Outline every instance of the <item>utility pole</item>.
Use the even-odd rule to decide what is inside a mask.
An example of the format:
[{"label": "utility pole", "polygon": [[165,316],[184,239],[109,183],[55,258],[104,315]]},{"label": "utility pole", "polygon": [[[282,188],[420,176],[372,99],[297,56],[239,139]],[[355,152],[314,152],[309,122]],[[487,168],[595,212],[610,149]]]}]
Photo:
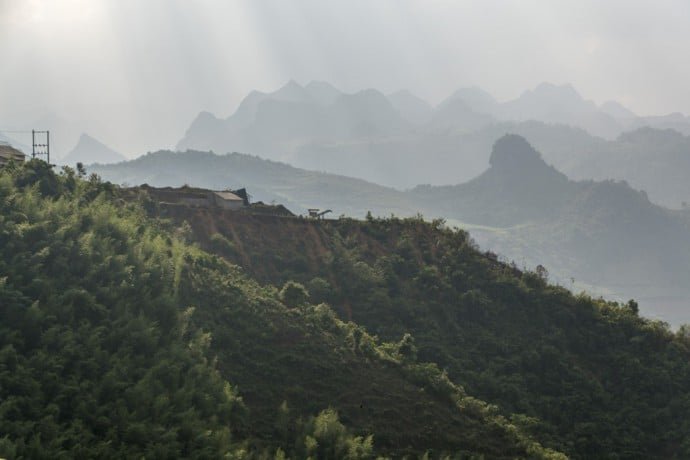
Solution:
[{"label": "utility pole", "polygon": [[[47,163],[50,164],[50,131],[42,131],[32,130],[32,158],[45,155]],[[45,135],[45,143],[41,143],[37,142],[37,135],[39,135],[39,141],[41,135]]]}]

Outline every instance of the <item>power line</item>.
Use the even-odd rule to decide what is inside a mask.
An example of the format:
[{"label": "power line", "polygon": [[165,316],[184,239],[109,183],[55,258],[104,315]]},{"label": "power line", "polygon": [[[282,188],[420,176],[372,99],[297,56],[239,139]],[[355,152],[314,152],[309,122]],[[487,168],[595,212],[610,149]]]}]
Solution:
[{"label": "power line", "polygon": [[[50,131],[42,131],[32,130],[32,158],[36,158],[38,156],[45,155],[47,159],[47,163],[50,164]],[[43,136],[45,143],[41,143],[37,142],[37,134],[39,138]]]},{"label": "power line", "polygon": [[[31,134],[31,145],[32,149],[31,154],[32,158],[43,156],[45,156],[48,163],[50,163],[50,131],[46,130],[0,130],[0,133],[21,134]],[[3,142],[4,145],[7,142]]]}]

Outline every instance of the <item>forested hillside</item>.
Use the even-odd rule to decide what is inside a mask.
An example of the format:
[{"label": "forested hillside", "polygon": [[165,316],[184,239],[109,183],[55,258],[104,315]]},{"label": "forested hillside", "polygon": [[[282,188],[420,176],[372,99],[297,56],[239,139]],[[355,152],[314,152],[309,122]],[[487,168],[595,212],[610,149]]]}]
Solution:
[{"label": "forested hillside", "polygon": [[635,190],[626,183],[617,181],[573,181],[545,162],[539,153],[522,137],[508,134],[497,141],[492,150],[489,169],[475,179],[463,184],[441,187],[419,186],[410,193],[426,215],[441,216],[474,225],[471,233],[485,247],[521,264],[533,267],[540,264],[549,268],[558,282],[572,287],[577,280],[580,286],[617,299],[638,298],[643,311],[676,325],[690,321],[688,280],[690,276],[690,221],[682,211],[674,211],[652,204],[645,192]]},{"label": "forested hillside", "polygon": [[308,297],[299,285],[257,283],[239,267],[196,248],[190,228],[147,218],[140,203],[123,200],[117,187],[66,168],[59,176],[38,160],[0,171],[0,183],[0,456],[10,458],[287,458],[371,458],[377,455],[485,456],[491,458],[559,458],[560,454],[543,449],[518,423],[500,414],[494,407],[469,396],[434,363],[417,360],[412,337],[402,334],[390,342],[382,342],[359,324],[340,321],[328,305]]},{"label": "forested hillside", "polygon": [[477,251],[465,232],[415,218],[323,221],[161,204],[150,200],[143,188],[139,196],[66,168],[57,176],[39,161],[1,172],[0,359],[1,424],[0,455],[17,458],[145,456],[149,458],[190,457],[364,458],[423,454],[494,458],[558,458],[561,452],[573,458],[684,458],[689,455],[690,335],[686,327],[673,334],[664,324],[641,318],[635,301],[619,305],[572,294],[548,283],[546,271],[526,272]]},{"label": "forested hillside", "polygon": [[0,460],[216,460],[690,460],[690,59],[690,1],[472,0],[455,1],[241,0],[168,1],[0,0]]},{"label": "forested hillside", "polygon": [[687,211],[673,211],[653,204],[645,192],[635,190],[623,181],[573,181],[547,163],[539,152],[520,136],[508,135],[497,140],[491,150],[489,168],[469,182],[451,186],[422,186],[403,192],[352,178],[305,170],[243,154],[216,155],[206,152],[157,152],[121,164],[88,167],[108,180],[131,185],[178,186],[185,184],[217,189],[247,187],[255,200],[282,203],[295,213],[305,213],[308,208],[332,209],[334,214],[363,218],[369,210],[373,215],[410,217],[420,213],[429,218],[444,218],[467,229],[482,246],[521,266],[545,265],[556,282],[621,301],[636,297],[642,311],[676,326],[690,321],[690,291],[686,280],[690,278],[690,220]]},{"label": "forested hillside", "polygon": [[444,228],[440,220],[430,224],[418,219],[387,219],[314,221],[307,219],[249,215],[165,205],[154,212],[181,225],[188,221],[194,239],[207,249],[241,265],[249,275],[277,286],[294,280],[304,285],[314,302],[329,302],[344,320],[351,320],[385,340],[397,340],[406,333],[417,360],[434,362],[447,371],[450,379],[463,385],[468,392],[498,406],[499,410],[542,442],[575,458],[684,458],[690,455],[690,428],[686,415],[690,409],[690,337],[685,326],[674,335],[664,323],[641,318],[636,301],[619,304],[596,300],[584,295],[575,296],[563,288],[548,284],[546,271],[526,272],[497,261],[494,255],[479,253],[464,232]]}]

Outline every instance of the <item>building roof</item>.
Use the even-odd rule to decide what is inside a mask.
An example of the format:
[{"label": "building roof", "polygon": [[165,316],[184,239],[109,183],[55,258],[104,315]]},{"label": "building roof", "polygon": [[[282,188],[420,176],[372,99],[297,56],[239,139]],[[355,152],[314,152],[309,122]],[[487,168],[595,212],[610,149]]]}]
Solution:
[{"label": "building roof", "polygon": [[23,161],[26,155],[22,152],[20,150],[16,149],[8,144],[0,143],[0,158],[4,160],[14,160]]},{"label": "building roof", "polygon": [[240,197],[234,193],[227,191],[214,191],[213,193],[217,196],[224,200],[229,201],[239,201],[244,202],[244,199]]}]

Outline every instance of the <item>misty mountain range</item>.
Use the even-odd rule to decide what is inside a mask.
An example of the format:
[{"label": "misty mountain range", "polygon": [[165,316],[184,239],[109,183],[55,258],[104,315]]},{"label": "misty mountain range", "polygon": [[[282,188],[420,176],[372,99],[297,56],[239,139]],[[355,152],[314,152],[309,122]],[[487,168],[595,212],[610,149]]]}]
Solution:
[{"label": "misty mountain range", "polygon": [[685,171],[690,171],[690,119],[677,113],[663,117],[640,117],[616,102],[610,101],[599,106],[582,98],[571,85],[557,86],[545,83],[511,101],[499,102],[480,88],[462,88],[435,107],[406,90],[387,95],[372,89],[352,94],[344,94],[328,83],[312,82],[304,86],[291,81],[273,93],[252,92],[244,99],[235,113],[224,120],[204,111],[197,117],[177,146],[178,150],[211,150],[217,152],[244,152],[306,168],[357,177],[387,186],[404,189],[423,183],[442,185],[466,181],[479,174],[488,166],[488,152],[495,140],[507,133],[516,133],[524,136],[545,155],[546,160],[574,179],[625,179],[634,187],[647,191],[654,202],[677,208],[690,200],[690,181]]},{"label": "misty mountain range", "polygon": [[[292,80],[275,93],[250,92],[233,115],[222,120],[207,112],[198,115],[177,148],[194,150],[185,153],[159,152],[113,166],[96,166],[88,168],[117,183],[161,185],[192,185],[215,188],[248,186],[255,199],[282,203],[300,213],[311,207],[330,208],[337,213],[361,217],[369,210],[378,215],[415,215],[418,211],[429,217],[443,217],[468,228],[480,244],[524,265],[547,264],[556,280],[617,297],[633,296],[647,303],[649,314],[666,309],[661,315],[673,322],[688,321],[681,310],[690,300],[688,265],[688,203],[690,199],[690,143],[688,118],[678,114],[661,117],[640,117],[616,102],[596,104],[581,97],[570,85],[543,84],[511,101],[499,102],[480,88],[460,89],[435,107],[406,90],[387,95],[372,89],[347,95],[326,82],[311,82],[303,87]],[[73,150],[58,163],[116,163],[124,157],[88,135],[82,135]],[[220,152],[245,151],[258,156],[237,154],[218,156],[200,150]],[[530,143],[522,143],[506,133],[521,135]]]},{"label": "misty mountain range", "polygon": [[127,160],[124,156],[89,135],[84,133],[80,137],[74,148],[69,152],[62,159],[58,160],[60,164],[73,165],[77,163],[90,164],[104,164],[115,163]]},{"label": "misty mountain range", "polygon": [[444,217],[452,224],[467,228],[480,244],[517,263],[533,267],[541,263],[550,269],[554,280],[574,289],[586,289],[616,297],[626,296],[638,299],[645,313],[677,324],[690,321],[686,307],[690,297],[686,281],[690,276],[690,212],[669,210],[651,203],[645,193],[634,190],[624,181],[573,181],[550,165],[519,135],[501,137],[490,153],[490,167],[476,178],[456,186],[420,186],[408,191],[401,191],[357,179],[305,170],[243,154],[217,155],[205,152],[190,151],[182,153],[160,151],[125,163],[89,168],[107,180],[131,185],[176,186],[186,184],[217,189],[247,186],[254,200],[283,203],[294,211],[304,213],[307,208],[333,209],[335,213],[362,217],[369,209],[373,214],[411,216],[419,212],[428,217]]},{"label": "misty mountain range", "polygon": [[[580,96],[571,85],[542,84],[511,101],[499,102],[487,92],[475,87],[459,89],[435,107],[405,89],[388,95],[372,89],[346,94],[326,82],[311,82],[304,87],[291,80],[280,89],[269,93],[254,91],[247,95],[232,116],[222,120],[207,112],[199,114],[177,145],[178,149],[209,150],[222,153],[238,151],[286,162],[298,167],[361,178],[371,182],[400,189],[412,188],[420,184],[445,185],[468,181],[484,171],[489,164],[488,152],[495,141],[505,133],[521,134],[543,154],[546,161],[574,179],[625,180],[634,188],[646,191],[653,202],[677,209],[690,201],[690,118],[679,113],[649,117],[639,116],[613,100],[599,105]],[[59,164],[75,163],[67,155],[76,148],[83,130],[62,116],[49,114],[24,129],[35,127],[51,130],[51,158]],[[84,164],[117,162],[121,156],[105,153],[115,150],[103,145],[81,159]],[[10,142],[28,152],[30,140],[6,134]],[[176,134],[171,133],[171,145]]]}]

